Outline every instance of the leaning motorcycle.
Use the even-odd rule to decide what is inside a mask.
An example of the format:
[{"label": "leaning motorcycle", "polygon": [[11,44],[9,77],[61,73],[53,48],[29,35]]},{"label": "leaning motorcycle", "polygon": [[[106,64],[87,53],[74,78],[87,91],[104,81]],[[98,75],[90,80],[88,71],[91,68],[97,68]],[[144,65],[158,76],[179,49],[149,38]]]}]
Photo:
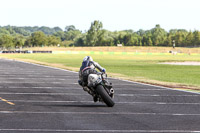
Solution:
[{"label": "leaning motorcycle", "polygon": [[109,107],[113,107],[115,103],[114,102],[113,100],[114,96],[114,90],[112,86],[112,83],[109,83],[107,78],[107,74],[103,73],[99,73],[95,74],[89,74],[88,79],[88,83],[87,87],[82,88],[94,97],[96,96],[98,101],[103,102]]}]

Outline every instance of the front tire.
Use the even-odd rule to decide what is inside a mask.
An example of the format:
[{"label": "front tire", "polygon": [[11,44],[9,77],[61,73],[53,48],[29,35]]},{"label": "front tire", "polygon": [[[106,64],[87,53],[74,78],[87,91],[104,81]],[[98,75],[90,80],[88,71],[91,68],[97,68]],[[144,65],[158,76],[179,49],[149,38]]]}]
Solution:
[{"label": "front tire", "polygon": [[114,102],[111,97],[110,97],[106,91],[103,87],[102,85],[98,85],[96,89],[97,92],[101,97],[108,107],[113,107],[115,103]]}]

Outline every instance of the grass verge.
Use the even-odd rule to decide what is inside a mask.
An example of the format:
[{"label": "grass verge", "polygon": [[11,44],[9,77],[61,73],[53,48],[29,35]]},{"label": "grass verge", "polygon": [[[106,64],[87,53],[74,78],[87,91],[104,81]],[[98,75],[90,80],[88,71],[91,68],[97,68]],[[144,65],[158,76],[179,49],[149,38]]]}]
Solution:
[{"label": "grass verge", "polygon": [[181,53],[189,54],[196,53],[200,53],[200,48],[193,48],[177,47],[174,49],[171,47],[153,47],[147,46],[149,47],[141,46],[129,46],[121,47],[111,46],[113,47],[108,46],[105,46],[101,47],[65,47],[36,47],[26,48],[23,50],[37,50],[41,51],[45,50],[54,51],[92,51],[115,52],[134,52],[141,53],[139,52],[148,53],[169,53],[169,51],[175,51]]},{"label": "grass verge", "polygon": [[[196,91],[200,91],[200,66],[178,66],[174,65],[158,64],[162,62],[181,61],[200,61],[200,55],[180,55],[182,56],[176,55],[92,55],[93,59],[98,62],[101,66],[105,67],[109,76],[117,78],[125,79],[139,82],[152,84],[156,85],[160,85],[173,88],[179,88],[183,89]],[[16,59],[45,65],[76,71],[78,71],[85,54],[1,54],[0,57]]]}]

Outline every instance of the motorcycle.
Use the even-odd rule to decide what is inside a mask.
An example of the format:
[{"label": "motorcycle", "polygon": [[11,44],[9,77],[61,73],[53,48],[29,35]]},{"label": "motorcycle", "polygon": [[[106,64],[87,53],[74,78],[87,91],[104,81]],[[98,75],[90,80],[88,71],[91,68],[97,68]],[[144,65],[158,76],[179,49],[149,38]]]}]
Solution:
[{"label": "motorcycle", "polygon": [[103,73],[100,73],[100,72],[96,74],[89,74],[88,77],[88,83],[87,87],[84,87],[83,89],[93,96],[97,98],[97,101],[102,102],[103,102],[109,107],[113,107],[115,103],[114,102],[113,100],[114,96],[114,90],[112,86],[112,85],[113,84],[108,82],[107,74]]}]

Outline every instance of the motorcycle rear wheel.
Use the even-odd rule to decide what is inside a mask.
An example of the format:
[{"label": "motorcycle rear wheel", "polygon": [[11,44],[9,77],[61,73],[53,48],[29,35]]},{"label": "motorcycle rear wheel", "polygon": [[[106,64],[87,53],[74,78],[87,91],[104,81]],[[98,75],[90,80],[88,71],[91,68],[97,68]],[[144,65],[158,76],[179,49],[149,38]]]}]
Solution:
[{"label": "motorcycle rear wheel", "polygon": [[110,97],[106,91],[103,87],[102,85],[98,85],[96,89],[97,92],[101,97],[108,107],[113,107],[115,103],[114,102],[111,97]]}]

